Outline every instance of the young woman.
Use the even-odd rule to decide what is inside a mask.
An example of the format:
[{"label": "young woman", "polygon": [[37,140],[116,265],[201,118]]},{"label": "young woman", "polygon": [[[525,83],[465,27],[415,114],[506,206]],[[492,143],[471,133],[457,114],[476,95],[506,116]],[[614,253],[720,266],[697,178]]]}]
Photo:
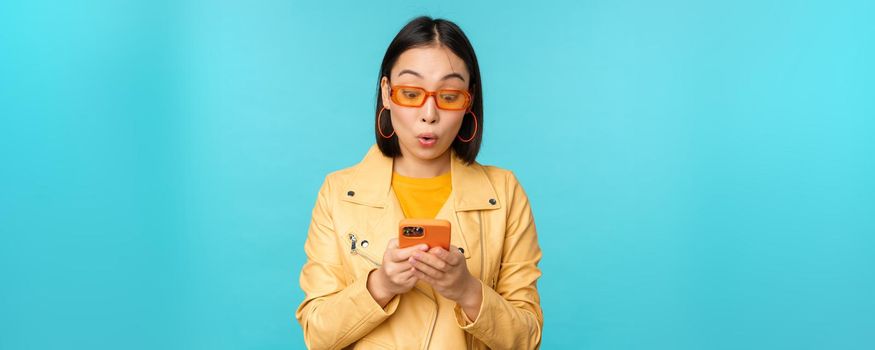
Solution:
[{"label": "young woman", "polygon": [[[300,283],[307,296],[296,311],[308,347],[321,349],[360,348],[395,349],[527,349],[539,347],[543,320],[536,283],[541,274],[537,264],[542,256],[528,199],[514,175],[509,171],[475,162],[483,138],[482,87],[476,55],[468,39],[458,26],[447,20],[418,17],[406,25],[389,45],[381,66],[377,94],[375,124],[376,142],[358,165],[329,174],[319,192],[305,246],[308,259],[301,272]],[[438,218],[451,222],[451,249],[421,245],[400,249],[398,242],[398,223],[403,218]]]}]

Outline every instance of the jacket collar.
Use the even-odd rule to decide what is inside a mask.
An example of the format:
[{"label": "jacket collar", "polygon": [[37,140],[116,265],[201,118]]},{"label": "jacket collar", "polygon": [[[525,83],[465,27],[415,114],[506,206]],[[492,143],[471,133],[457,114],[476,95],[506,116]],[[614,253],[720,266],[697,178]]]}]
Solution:
[{"label": "jacket collar", "polygon": [[[388,206],[394,158],[384,156],[376,145],[372,145],[368,152],[360,163],[355,166],[355,170],[351,179],[346,185],[342,194],[342,199],[346,201],[376,207],[384,207]],[[455,211],[494,209],[502,207],[483,166],[476,162],[467,166],[462,159],[457,156],[454,150],[450,147],[451,157],[451,163],[452,193],[450,198],[453,202]]]}]

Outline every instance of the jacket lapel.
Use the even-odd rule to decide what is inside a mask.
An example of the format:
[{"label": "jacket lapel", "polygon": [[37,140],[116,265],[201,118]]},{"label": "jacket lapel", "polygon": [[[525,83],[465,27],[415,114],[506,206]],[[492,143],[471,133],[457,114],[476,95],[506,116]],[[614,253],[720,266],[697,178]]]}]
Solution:
[{"label": "jacket lapel", "polygon": [[[389,194],[391,190],[391,183],[393,164],[393,159],[382,154],[376,145],[373,145],[363,159],[355,168],[355,172],[344,190],[342,199],[346,201],[376,207],[385,207],[389,205]],[[451,173],[453,192],[448,200],[452,200],[453,210],[458,211],[499,209],[502,205],[483,167],[476,162],[467,166],[462,159],[457,156],[454,150],[450,147],[451,157]]]},{"label": "jacket lapel", "polygon": [[[451,236],[452,244],[462,248],[467,259],[471,257],[471,247],[479,245],[481,238],[481,217],[478,211],[497,209],[502,205],[483,166],[477,163],[467,165],[450,147],[451,157],[451,170],[452,192],[435,218],[451,221]],[[393,167],[393,159],[382,154],[377,146],[373,145],[363,159],[355,168],[352,178],[343,189],[341,195],[343,201],[382,209],[373,217],[364,219],[371,222],[367,229],[372,233],[391,234],[397,231],[397,223],[404,217],[398,201],[391,188],[391,182]]]}]

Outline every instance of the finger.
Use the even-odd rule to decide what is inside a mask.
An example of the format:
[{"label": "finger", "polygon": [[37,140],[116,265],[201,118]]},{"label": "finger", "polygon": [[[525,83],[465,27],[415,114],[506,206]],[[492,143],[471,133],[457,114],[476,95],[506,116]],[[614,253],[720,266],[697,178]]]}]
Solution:
[{"label": "finger", "polygon": [[433,278],[427,275],[422,272],[417,270],[415,275],[419,280],[423,280],[430,284],[431,285],[436,285],[437,281]]},{"label": "finger", "polygon": [[422,252],[427,250],[428,246],[425,244],[420,244],[405,248],[397,249],[395,254],[398,259],[394,261],[402,261],[406,260],[416,252]]},{"label": "finger", "polygon": [[401,256],[401,250],[396,248],[394,249],[387,250],[387,254],[389,257],[390,261],[394,263],[398,263],[402,262],[406,260],[405,258]]},{"label": "finger", "polygon": [[415,276],[415,268],[411,266],[409,266],[409,267],[400,272],[396,275],[396,279],[405,283]]},{"label": "finger", "polygon": [[437,279],[441,279],[445,273],[423,262],[419,261],[415,258],[411,256],[410,261],[411,265],[419,272],[424,273],[430,277]]},{"label": "finger", "polygon": [[407,285],[414,284],[419,280],[417,276],[416,277],[415,269],[412,269],[412,270],[409,276],[406,278],[402,284]]},{"label": "finger", "polygon": [[393,238],[388,241],[385,255],[387,255],[390,261],[395,262],[400,262],[406,260],[406,257],[402,257],[399,253],[399,247],[397,238]]},{"label": "finger", "polygon": [[461,252],[459,247],[454,245],[450,245],[450,247],[449,251],[452,252]]},{"label": "finger", "polygon": [[415,283],[419,280],[418,271],[416,268],[411,266],[408,270],[404,271],[408,276],[404,283],[406,284],[409,283]]},{"label": "finger", "polygon": [[[445,249],[441,247],[434,247],[436,248],[432,248],[429,252],[433,254],[439,258],[444,261],[449,261],[450,253],[450,252]],[[453,249],[453,246],[450,246],[450,249]]]},{"label": "finger", "polygon": [[409,270],[412,266],[407,259],[403,261],[390,263],[389,265],[391,266],[387,266],[386,270],[391,272],[393,274],[399,274]]},{"label": "finger", "polygon": [[390,257],[393,262],[399,262],[406,261],[412,253],[418,250],[423,250],[427,249],[427,245],[421,244],[409,247],[403,248],[399,248],[397,238],[393,238],[394,244],[391,241],[388,249],[392,249],[390,253]]},{"label": "finger", "polygon": [[426,252],[419,252],[413,254],[413,258],[418,262],[424,263],[438,270],[446,272],[449,265],[442,259],[436,256],[432,253]]},{"label": "finger", "polygon": [[430,252],[442,260],[448,265],[452,266],[456,266],[458,262],[455,258],[454,254],[451,253],[458,250],[455,247],[451,245],[450,248],[452,250],[448,251],[441,247],[437,247],[433,248],[428,252]]},{"label": "finger", "polygon": [[451,245],[448,253],[445,259],[449,265],[453,266],[457,266],[460,262],[464,261],[464,254],[460,251],[458,247]]}]

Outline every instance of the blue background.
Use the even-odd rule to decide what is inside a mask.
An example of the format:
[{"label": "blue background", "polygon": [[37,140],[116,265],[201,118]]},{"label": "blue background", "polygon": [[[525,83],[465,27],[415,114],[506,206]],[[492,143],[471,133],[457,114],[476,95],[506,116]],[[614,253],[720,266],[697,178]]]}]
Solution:
[{"label": "blue background", "polygon": [[71,1],[9,0],[0,2],[0,292],[0,349],[92,348],[156,349],[161,348],[272,349],[304,347],[294,310],[303,297],[297,283],[309,218],[319,185],[328,172],[356,164],[373,141],[372,115],[379,64],[387,44],[405,22],[418,14],[450,18],[466,30],[480,58],[485,92],[485,143],[478,161],[515,170],[531,198],[544,254],[540,287],[545,315],[544,348],[642,349],[871,349],[875,344],[875,120],[875,5],[870,1],[575,1],[538,4],[454,1],[414,4],[406,2],[254,1]]}]

